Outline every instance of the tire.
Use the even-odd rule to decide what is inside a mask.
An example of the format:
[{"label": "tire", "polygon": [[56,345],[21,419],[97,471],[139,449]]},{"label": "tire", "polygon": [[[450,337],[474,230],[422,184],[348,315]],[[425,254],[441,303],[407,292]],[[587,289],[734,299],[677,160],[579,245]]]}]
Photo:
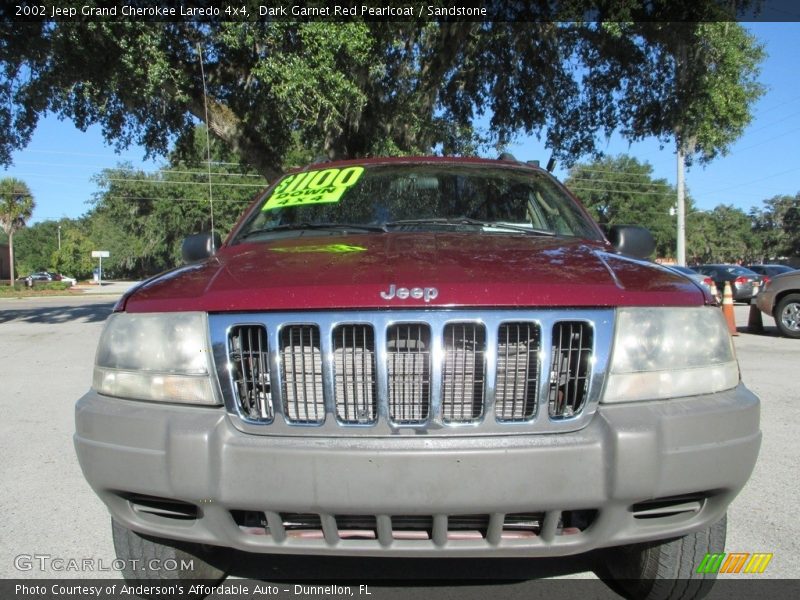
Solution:
[{"label": "tire", "polygon": [[[164,585],[171,581],[177,584],[179,580],[189,580],[194,583],[215,584],[225,578],[227,568],[223,549],[214,547],[163,539],[140,534],[124,527],[112,519],[112,533],[117,560],[125,562],[121,572],[124,579],[132,584],[146,580],[153,582],[164,581]],[[187,597],[199,598],[205,595],[193,594]],[[172,569],[172,560],[177,568]],[[145,596],[159,598],[164,596],[157,596]],[[191,568],[183,568],[189,564]]]},{"label": "tire", "polygon": [[776,306],[774,316],[777,327],[784,336],[792,338],[800,338],[800,294],[793,293],[786,296],[781,299]]},{"label": "tire", "polygon": [[704,530],[675,539],[651,543],[626,546],[609,550],[605,557],[603,579],[614,591],[631,600],[692,600],[704,598],[711,590],[717,575],[698,573],[697,570],[707,553],[720,553],[724,551],[726,532],[726,515],[720,520]]}]

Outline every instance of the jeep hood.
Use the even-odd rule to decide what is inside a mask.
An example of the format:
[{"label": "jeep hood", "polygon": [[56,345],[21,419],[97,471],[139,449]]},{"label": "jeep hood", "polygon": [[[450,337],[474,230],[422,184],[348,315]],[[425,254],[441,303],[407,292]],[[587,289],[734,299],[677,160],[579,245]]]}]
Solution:
[{"label": "jeep hood", "polygon": [[[184,266],[151,278],[130,291],[122,303],[125,310],[140,312],[173,311],[235,311],[458,307],[533,307],[676,306],[699,305],[709,300],[697,285],[687,279],[654,264],[609,253],[604,246],[580,240],[514,234],[417,232],[349,235],[313,235],[245,243],[221,248],[217,255],[201,263]],[[387,300],[392,284],[396,289],[437,288],[436,298],[403,298],[397,294]]]}]

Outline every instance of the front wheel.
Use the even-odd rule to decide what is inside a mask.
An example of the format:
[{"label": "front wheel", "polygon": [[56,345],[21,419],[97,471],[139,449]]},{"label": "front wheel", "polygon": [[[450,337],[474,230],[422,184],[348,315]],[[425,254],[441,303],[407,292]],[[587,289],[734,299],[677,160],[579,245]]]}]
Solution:
[{"label": "front wheel", "polygon": [[782,334],[788,337],[795,338],[800,338],[800,294],[791,294],[782,298],[778,303],[775,310],[775,318],[776,324]]},{"label": "front wheel", "polygon": [[[210,584],[216,584],[226,576],[226,567],[222,549],[143,535],[126,528],[112,519],[113,540],[117,559],[124,564],[121,573],[124,579],[134,584],[141,580],[170,580],[174,581],[183,580],[201,581]],[[191,594],[196,598],[205,594]]]},{"label": "front wheel", "polygon": [[698,568],[707,554],[723,553],[726,539],[726,515],[707,529],[675,539],[659,542],[632,545],[611,549],[606,553],[604,578],[609,586],[624,597],[633,600],[694,600],[704,598],[710,591],[716,578],[716,573],[699,573]]}]

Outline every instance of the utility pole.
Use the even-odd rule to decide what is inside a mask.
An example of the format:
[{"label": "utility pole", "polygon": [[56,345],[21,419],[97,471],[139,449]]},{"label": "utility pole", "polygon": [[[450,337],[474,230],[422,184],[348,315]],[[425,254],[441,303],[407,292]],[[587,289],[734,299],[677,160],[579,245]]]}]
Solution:
[{"label": "utility pole", "polygon": [[677,147],[677,243],[676,260],[678,265],[686,266],[686,242],[685,219],[685,179],[684,175],[685,163],[685,158],[682,144],[678,140]]},{"label": "utility pole", "polygon": [[61,248],[61,225],[58,225],[57,229],[58,239],[58,249],[60,252]]}]

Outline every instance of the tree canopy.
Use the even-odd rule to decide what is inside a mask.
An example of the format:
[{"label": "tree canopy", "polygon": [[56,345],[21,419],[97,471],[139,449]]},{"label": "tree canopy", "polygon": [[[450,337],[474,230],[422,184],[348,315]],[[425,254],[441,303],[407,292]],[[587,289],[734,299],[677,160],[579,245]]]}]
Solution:
[{"label": "tree canopy", "polygon": [[[647,227],[653,234],[656,241],[656,256],[661,259],[675,259],[675,190],[666,180],[653,178],[651,165],[625,155],[574,165],[564,183],[583,203],[597,221],[604,227],[622,224],[637,224]],[[768,262],[800,254],[800,194],[793,196],[780,196],[763,201],[764,208],[747,213],[730,205],[722,204],[709,211],[698,210],[689,198],[686,220],[687,242],[687,256],[689,264],[745,262]]]},{"label": "tree canopy", "polygon": [[755,262],[757,253],[754,249],[757,245],[756,235],[753,230],[752,223],[745,212],[730,205],[719,205],[710,211],[687,211],[687,261],[692,264],[715,263],[742,263]]},{"label": "tree canopy", "polygon": [[657,257],[674,257],[676,227],[673,208],[675,203],[675,189],[664,179],[653,179],[653,167],[648,163],[641,163],[635,158],[625,155],[609,157],[589,163],[580,163],[570,169],[565,184],[582,202],[602,227],[625,224],[637,224],[647,227],[655,237]]},{"label": "tree canopy", "polygon": [[789,195],[783,195],[764,200],[762,209],[753,208],[750,212],[750,217],[753,223],[753,229],[757,236],[758,246],[754,249],[756,256],[763,260],[768,261],[781,256],[800,255],[800,191],[793,196]]},{"label": "tree canopy", "polygon": [[[719,2],[574,1],[529,3],[518,21],[349,21],[149,22],[126,20],[2,23],[0,34],[0,163],[9,163],[11,151],[25,146],[40,116],[49,111],[74,121],[80,129],[99,122],[107,139],[122,148],[136,141],[153,154],[165,154],[174,140],[180,148],[192,147],[194,124],[205,120],[213,134],[270,180],[299,156],[321,154],[333,159],[371,155],[425,153],[471,154],[482,148],[501,146],[519,134],[542,136],[557,158],[568,164],[597,150],[597,140],[616,130],[633,140],[652,135],[667,140],[680,128],[693,133],[698,158],[711,158],[737,137],[749,118],[749,106],[760,88],[754,80],[761,50],[737,22],[714,22],[709,10]],[[700,59],[678,77],[676,40]],[[670,6],[678,4],[682,23],[663,22]],[[202,52],[208,97],[206,108],[199,57]],[[491,117],[486,132],[474,125],[483,114]],[[590,10],[593,21],[569,19]],[[246,2],[254,15],[258,3]]]},{"label": "tree canopy", "polygon": [[[92,202],[93,206],[87,215],[89,226],[88,234],[94,243],[112,254],[103,266],[118,274],[138,277],[170,268],[180,262],[180,245],[184,237],[199,231],[210,231],[212,227],[212,203],[214,227],[224,237],[257,193],[266,187],[266,180],[255,172],[243,172],[237,157],[220,142],[212,142],[210,186],[208,166],[205,162],[205,128],[199,127],[195,129],[193,145],[180,156],[174,152],[165,167],[156,173],[145,173],[125,165],[103,171],[95,178],[100,190]],[[72,245],[61,246],[64,252],[71,252]]]}]

